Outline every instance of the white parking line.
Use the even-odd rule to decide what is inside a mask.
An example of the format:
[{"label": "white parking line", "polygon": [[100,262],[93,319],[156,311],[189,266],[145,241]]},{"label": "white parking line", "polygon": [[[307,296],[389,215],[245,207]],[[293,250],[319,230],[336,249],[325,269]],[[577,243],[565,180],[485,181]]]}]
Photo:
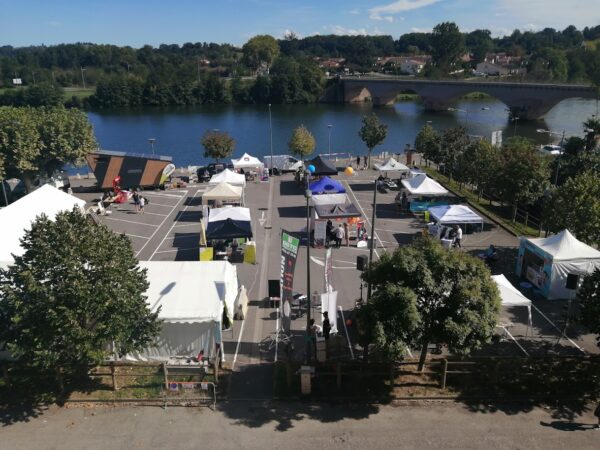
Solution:
[{"label": "white parking line", "polygon": [[[173,224],[168,231],[164,236],[160,243],[155,249],[151,256],[150,256],[149,260],[152,260],[153,256],[157,253],[158,249],[162,246],[167,236],[170,235],[176,222],[178,221],[180,216],[187,211],[187,208],[191,205],[186,205],[183,210],[178,213]],[[196,191],[192,197],[192,200],[196,198],[198,191]]]},{"label": "white parking line", "polygon": [[102,216],[102,219],[100,220],[110,220],[123,222],[128,223],[145,226],[158,227],[157,225],[150,224],[146,223],[133,221],[122,219],[115,218],[106,216]]},{"label": "white parking line", "polygon": [[183,195],[169,194],[165,193],[161,193],[151,192],[153,193],[147,192],[146,194],[146,191],[143,195],[155,196],[160,197],[179,198],[186,197],[185,194]]},{"label": "white parking line", "polygon": [[[371,222],[360,203],[354,194],[354,193],[347,181],[344,181],[349,191],[355,199],[356,203],[360,209],[362,214],[365,218],[366,222],[368,223],[372,231],[372,226]],[[380,243],[382,247],[386,247],[381,243],[381,240],[378,235],[376,231],[374,237],[374,241],[379,240]],[[378,252],[377,251],[377,246],[375,242],[375,248],[373,249],[375,254],[378,260],[380,256]]]},{"label": "white parking line", "polygon": [[166,240],[177,239],[185,239],[194,238],[198,240],[199,240],[199,233],[192,233],[194,234],[190,234],[182,236],[168,236],[165,238],[165,242]]},{"label": "white parking line", "polygon": [[150,239],[148,237],[136,235],[128,233],[122,233],[129,237],[132,237],[146,240]]},{"label": "white parking line", "polygon": [[200,222],[199,221],[197,222],[193,222],[178,224],[174,225],[173,229],[174,228],[184,227],[191,226],[198,226]]},{"label": "white parking line", "polygon": [[[148,211],[144,211],[144,215],[147,214],[151,215],[162,216],[163,217],[168,215],[169,214],[165,214],[153,213]],[[116,211],[122,212],[124,212],[129,213],[127,212],[133,213],[133,210],[123,209],[119,209]]]},{"label": "white parking line", "polygon": [[160,251],[155,251],[151,257],[150,261],[154,255],[155,254],[160,254],[176,252],[183,251],[198,250],[199,248],[199,246],[195,246],[197,247],[183,248],[178,248]]}]

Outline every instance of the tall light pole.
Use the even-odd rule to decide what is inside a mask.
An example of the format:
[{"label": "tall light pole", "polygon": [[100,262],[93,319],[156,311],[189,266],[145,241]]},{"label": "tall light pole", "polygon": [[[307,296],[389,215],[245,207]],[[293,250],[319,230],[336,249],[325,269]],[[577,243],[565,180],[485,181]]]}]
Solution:
[{"label": "tall light pole", "polygon": [[331,160],[331,138],[332,124],[328,124],[328,146],[329,160]]},{"label": "tall light pole", "polygon": [[86,70],[82,67],[84,66],[80,66],[81,75],[82,79],[83,89],[86,89],[86,87],[84,75],[84,70]]},{"label": "tall light pole", "polygon": [[513,119],[514,124],[513,137],[517,136],[516,135],[517,129],[517,121],[521,118],[517,116],[514,116]]},{"label": "tall light pole", "polygon": [[273,176],[273,163],[274,165],[273,156],[273,141],[272,122],[271,103],[268,104],[269,116],[269,126],[270,146],[270,155],[271,157],[270,166],[271,171],[270,176]]},{"label": "tall light pole", "polygon": [[[375,232],[376,210],[377,190],[378,186],[378,182],[376,179],[374,183],[373,202],[372,209],[371,238],[369,256],[369,261],[368,270],[369,270],[373,261],[373,255],[375,244]],[[371,296],[372,286],[369,281],[367,291],[367,302],[369,302]]]},{"label": "tall light pole", "polygon": [[536,132],[541,133],[545,133],[545,134],[561,136],[560,147],[559,155],[558,155],[556,163],[556,167],[554,179],[554,186],[557,186],[559,172],[560,164],[560,160],[564,152],[564,147],[565,129],[561,132],[556,132],[551,130],[537,129]]},{"label": "tall light pole", "polygon": [[307,265],[307,321],[306,325],[307,341],[307,348],[306,352],[307,358],[307,363],[310,364],[311,360],[312,336],[311,333],[311,306],[312,298],[310,278],[310,201],[312,194],[309,188],[310,182],[310,171],[306,170],[306,188],[305,192],[307,213],[306,220],[306,231]]},{"label": "tall light pole", "polygon": [[154,148],[154,144],[156,140],[155,138],[149,138],[148,141],[149,142],[151,146],[153,156],[155,153]]}]

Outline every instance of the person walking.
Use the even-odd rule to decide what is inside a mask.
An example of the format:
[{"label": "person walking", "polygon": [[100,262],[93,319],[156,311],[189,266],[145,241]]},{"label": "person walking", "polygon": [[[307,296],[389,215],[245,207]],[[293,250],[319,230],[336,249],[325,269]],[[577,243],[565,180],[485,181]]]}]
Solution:
[{"label": "person walking", "polygon": [[462,248],[461,243],[463,234],[462,229],[459,225],[456,225],[456,227],[455,232],[456,230],[454,245],[455,247]]},{"label": "person walking", "polygon": [[139,212],[139,199],[140,197],[137,191],[135,190],[133,190],[133,196],[132,196],[136,212]]},{"label": "person walking", "polygon": [[331,326],[327,311],[326,310],[323,314],[322,330],[323,336],[325,338],[326,342],[329,338],[331,330]]},{"label": "person walking", "polygon": [[326,224],[326,246],[328,247],[330,244],[331,240],[335,238],[334,234],[333,225],[331,219],[328,219],[327,223]]},{"label": "person walking", "polygon": [[360,170],[360,166],[361,158],[360,156],[357,156],[356,161],[357,166],[357,170]]},{"label": "person walking", "polygon": [[366,160],[368,160],[367,156],[365,156],[363,157],[364,169],[367,169],[368,161]]},{"label": "person walking", "polygon": [[341,247],[341,243],[344,238],[345,235],[344,230],[341,224],[340,224],[336,230],[335,232],[336,234],[336,247],[339,248]]},{"label": "person walking", "polygon": [[139,210],[141,214],[144,214],[144,209],[146,202],[146,198],[140,195],[139,198]]}]

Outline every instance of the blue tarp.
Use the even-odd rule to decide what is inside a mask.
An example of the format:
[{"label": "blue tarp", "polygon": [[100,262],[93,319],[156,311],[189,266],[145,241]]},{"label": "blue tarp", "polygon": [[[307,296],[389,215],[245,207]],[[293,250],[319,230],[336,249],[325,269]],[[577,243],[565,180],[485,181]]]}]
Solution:
[{"label": "blue tarp", "polygon": [[309,187],[313,195],[326,194],[330,194],[345,193],[346,191],[342,183],[336,180],[332,179],[328,177],[324,177],[310,184]]}]

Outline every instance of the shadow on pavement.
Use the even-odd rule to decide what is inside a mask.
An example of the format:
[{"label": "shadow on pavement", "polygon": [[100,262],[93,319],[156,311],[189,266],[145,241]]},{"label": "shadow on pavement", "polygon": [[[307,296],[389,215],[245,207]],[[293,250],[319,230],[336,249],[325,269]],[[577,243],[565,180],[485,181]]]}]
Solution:
[{"label": "shadow on pavement", "polygon": [[566,421],[557,421],[549,422],[540,421],[540,425],[542,426],[554,428],[561,431],[585,431],[596,428],[597,424],[593,424],[581,423]]}]

